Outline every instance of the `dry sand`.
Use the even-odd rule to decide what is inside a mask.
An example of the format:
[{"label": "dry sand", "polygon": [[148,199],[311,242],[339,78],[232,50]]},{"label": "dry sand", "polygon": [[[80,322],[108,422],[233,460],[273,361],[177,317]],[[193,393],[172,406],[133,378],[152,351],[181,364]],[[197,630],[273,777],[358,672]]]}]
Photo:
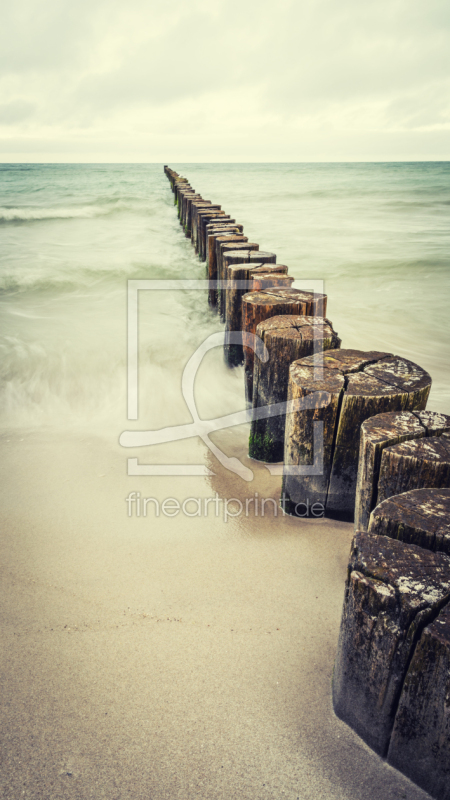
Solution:
[{"label": "dry sand", "polygon": [[330,687],[352,528],[349,524],[265,517],[231,520],[196,518],[127,518],[125,498],[132,489],[154,497],[225,496],[276,496],[280,482],[256,464],[256,481],[247,485],[226,472],[211,478],[127,478],[124,452],[102,440],[29,432],[2,436],[2,597],[3,601],[2,664],[2,797],[8,800],[27,798],[100,798],[132,800],[253,799],[418,800],[427,796],[379,759],[332,713]]}]

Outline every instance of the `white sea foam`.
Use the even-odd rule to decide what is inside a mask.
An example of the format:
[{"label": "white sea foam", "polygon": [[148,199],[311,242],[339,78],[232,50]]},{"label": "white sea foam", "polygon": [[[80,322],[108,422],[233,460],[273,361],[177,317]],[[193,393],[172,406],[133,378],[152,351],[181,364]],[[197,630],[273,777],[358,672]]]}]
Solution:
[{"label": "white sea foam", "polygon": [[0,207],[0,222],[27,222],[48,220],[55,219],[87,219],[111,213],[112,210],[118,210],[107,206],[96,205],[65,207],[61,206],[55,207]]}]

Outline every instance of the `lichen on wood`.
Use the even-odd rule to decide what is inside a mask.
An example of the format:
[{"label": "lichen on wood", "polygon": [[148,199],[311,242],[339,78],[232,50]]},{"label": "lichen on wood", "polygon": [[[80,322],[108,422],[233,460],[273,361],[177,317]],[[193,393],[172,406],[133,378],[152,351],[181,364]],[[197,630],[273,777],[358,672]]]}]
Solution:
[{"label": "lichen on wood", "polygon": [[369,525],[370,532],[396,539],[406,543],[413,543],[424,548],[450,554],[450,488],[439,489],[423,488],[409,491],[389,498],[380,503],[371,513]]},{"label": "lichen on wood", "polygon": [[[398,356],[376,351],[360,351],[347,349],[303,359],[301,367],[315,367],[317,386],[322,386],[325,377],[340,374],[343,380],[332,439],[323,444],[325,460],[323,477],[330,467],[326,496],[326,515],[352,521],[354,514],[359,454],[361,425],[367,419],[383,412],[409,410],[424,410],[431,385],[431,378],[421,367]],[[290,508],[299,503],[320,501],[314,494],[319,483],[323,488],[323,481],[318,481],[316,476],[304,474],[289,476],[288,469],[282,486]],[[309,450],[305,445],[306,429],[302,419],[309,411],[300,409],[294,427],[299,440],[286,445],[285,466],[299,466],[312,464],[304,459]],[[315,392],[315,382],[308,377],[308,393]],[[324,409],[317,409],[316,420],[320,421],[326,413]]]},{"label": "lichen on wood", "polygon": [[450,598],[450,558],[441,553],[433,553],[422,548],[366,532],[356,532],[351,550],[338,645],[333,678],[333,703],[336,714],[354,729],[370,747],[382,756],[386,755],[403,684],[414,648],[426,624],[432,621],[441,608]]}]

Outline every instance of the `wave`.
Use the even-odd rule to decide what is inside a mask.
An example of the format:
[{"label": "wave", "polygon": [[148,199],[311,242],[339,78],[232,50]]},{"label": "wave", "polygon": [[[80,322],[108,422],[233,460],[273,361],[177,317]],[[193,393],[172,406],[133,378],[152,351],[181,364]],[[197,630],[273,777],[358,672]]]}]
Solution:
[{"label": "wave", "polygon": [[18,294],[41,294],[57,292],[61,294],[83,290],[90,290],[108,285],[115,288],[127,286],[125,281],[135,279],[153,279],[165,280],[174,279],[185,276],[184,262],[181,261],[179,269],[175,271],[172,266],[167,267],[150,262],[126,264],[116,267],[82,268],[74,269],[69,272],[61,271],[48,272],[44,274],[29,272],[22,274],[16,274],[6,273],[0,276],[0,301],[6,296]]},{"label": "wave", "polygon": [[0,208],[0,223],[41,221],[63,219],[75,219],[77,218],[86,219],[113,214],[118,212],[127,211],[139,212],[141,210],[148,215],[152,213],[152,209],[147,207],[141,209],[132,203],[128,203],[121,201],[105,202],[97,204],[90,204],[75,206],[41,207],[35,206],[11,207],[4,206]]}]

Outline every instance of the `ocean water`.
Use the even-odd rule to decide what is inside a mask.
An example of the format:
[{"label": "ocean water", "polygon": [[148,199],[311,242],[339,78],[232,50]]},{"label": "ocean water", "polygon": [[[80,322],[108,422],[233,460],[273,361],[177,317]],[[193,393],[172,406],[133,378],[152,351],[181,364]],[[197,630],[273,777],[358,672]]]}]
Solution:
[{"label": "ocean water", "polygon": [[[0,424],[3,429],[38,428],[93,432],[116,440],[124,428],[156,428],[192,420],[179,390],[184,365],[206,336],[223,328],[209,308],[203,291],[141,292],[139,311],[139,420],[127,422],[126,383],[127,326],[127,279],[204,278],[205,270],[179,226],[169,184],[160,165],[15,165],[0,166],[0,343],[1,353]],[[391,164],[171,164],[206,198],[217,202],[242,225],[248,238],[274,253],[297,280],[322,279],[328,296],[328,314],[346,347],[387,350],[411,359],[429,371],[434,381],[428,408],[450,413],[450,336],[448,318],[450,303],[450,163]],[[206,418],[244,408],[242,369],[227,370],[219,349],[207,354],[196,378],[196,399],[199,413]]]}]

